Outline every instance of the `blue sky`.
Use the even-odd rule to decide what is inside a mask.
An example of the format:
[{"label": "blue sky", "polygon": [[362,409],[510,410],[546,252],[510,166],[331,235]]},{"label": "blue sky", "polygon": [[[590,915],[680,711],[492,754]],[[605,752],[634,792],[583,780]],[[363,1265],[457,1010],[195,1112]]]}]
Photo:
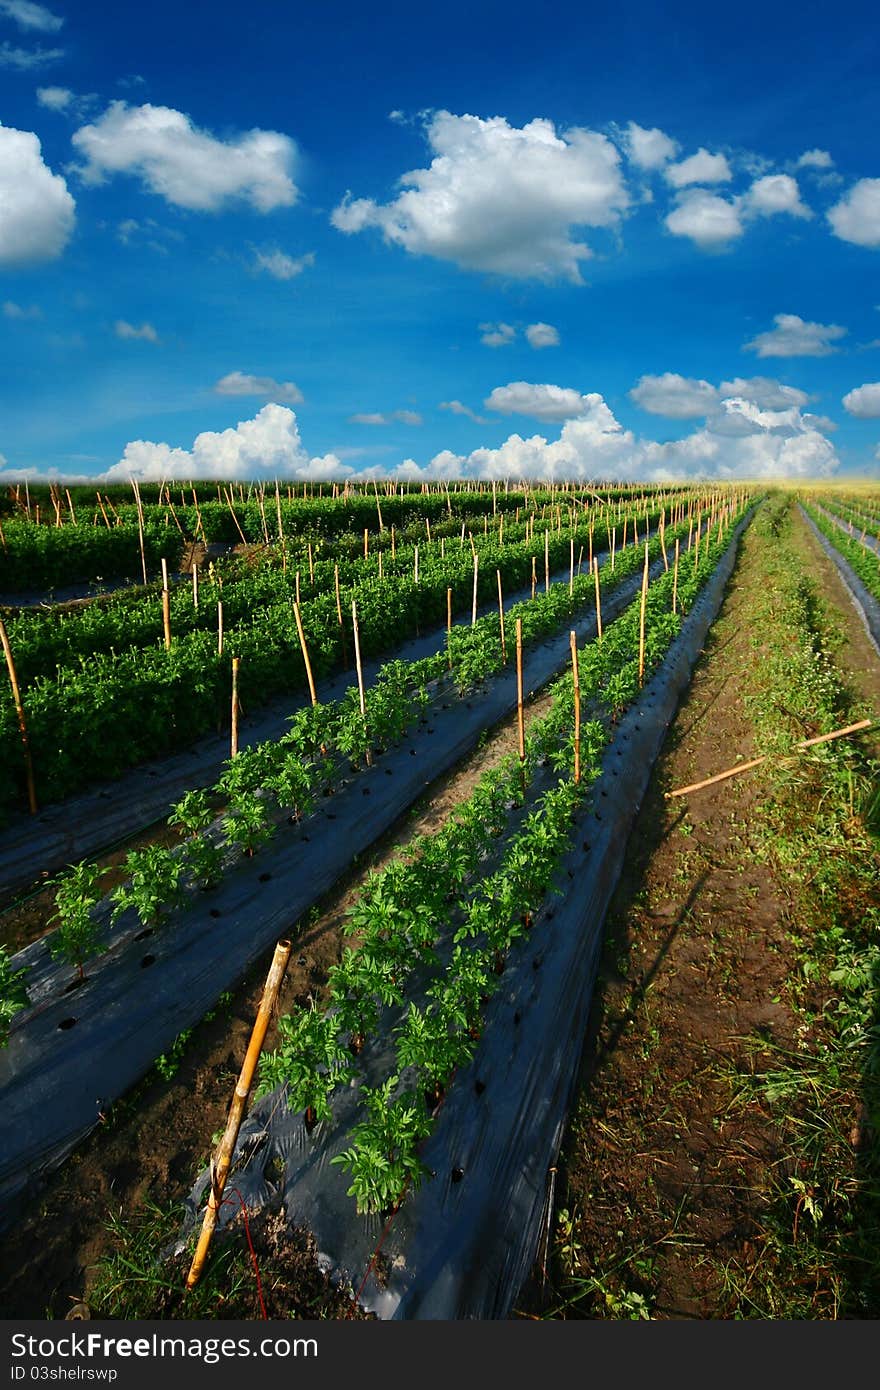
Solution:
[{"label": "blue sky", "polygon": [[214,475],[346,478],[351,472],[401,476],[736,477],[877,475],[880,464],[880,155],[877,148],[880,27],[872,7],[740,5],[734,12],[689,4],[557,7],[551,14],[511,3],[296,7],[277,1],[126,5],[0,0],[0,483],[26,475],[178,477]]}]

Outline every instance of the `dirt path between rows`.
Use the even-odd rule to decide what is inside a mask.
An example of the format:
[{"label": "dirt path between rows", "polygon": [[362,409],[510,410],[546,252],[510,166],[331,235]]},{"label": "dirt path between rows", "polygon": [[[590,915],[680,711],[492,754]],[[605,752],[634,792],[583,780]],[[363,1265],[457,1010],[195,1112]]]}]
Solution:
[{"label": "dirt path between rows", "polygon": [[[759,770],[683,799],[665,800],[664,791],[693,783],[755,755],[752,724],[742,705],[743,673],[752,659],[750,625],[755,599],[765,582],[747,531],[726,598],[654,771],[629,847],[624,872],[606,923],[606,941],[578,1089],[559,1163],[550,1260],[542,1260],[516,1305],[516,1317],[705,1319],[730,1316],[730,1292],[720,1274],[729,1259],[748,1266],[761,1229],[762,1199],[769,1173],[786,1162],[772,1118],[757,1107],[730,1110],[730,1072],[765,1062],[763,1046],[797,1050],[800,1022],[785,1003],[784,987],[795,961],[789,899],[754,852],[752,810],[766,791]],[[847,632],[837,663],[848,670],[856,696],[880,713],[880,666],[836,571],[799,518],[794,519],[794,544]]]}]

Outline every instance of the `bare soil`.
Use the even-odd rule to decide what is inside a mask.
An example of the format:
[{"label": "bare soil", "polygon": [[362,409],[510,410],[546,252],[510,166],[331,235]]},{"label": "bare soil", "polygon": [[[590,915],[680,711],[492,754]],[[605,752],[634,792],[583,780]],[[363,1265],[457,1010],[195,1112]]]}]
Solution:
[{"label": "bare soil", "polygon": [[[751,654],[751,624],[755,601],[766,580],[754,562],[748,531],[723,606],[653,773],[630,843],[622,877],[606,923],[606,942],[575,1102],[558,1166],[554,1260],[537,1270],[518,1300],[517,1317],[636,1317],[639,1297],[655,1319],[703,1319],[727,1316],[727,1291],[718,1272],[730,1257],[747,1266],[756,1259],[769,1174],[784,1175],[789,1160],[771,1116],[756,1105],[731,1111],[728,1075],[769,1063],[765,1045],[796,1051],[804,1028],[785,1002],[785,985],[796,965],[789,895],[758,858],[752,836],[753,808],[766,792],[760,769],[680,799],[664,795],[755,756],[751,724],[740,695]],[[880,712],[880,666],[839,577],[802,522],[795,521],[796,545],[827,600],[838,610],[847,640],[838,658],[859,698]],[[853,1114],[853,1145],[860,1141],[859,1115]]]}]

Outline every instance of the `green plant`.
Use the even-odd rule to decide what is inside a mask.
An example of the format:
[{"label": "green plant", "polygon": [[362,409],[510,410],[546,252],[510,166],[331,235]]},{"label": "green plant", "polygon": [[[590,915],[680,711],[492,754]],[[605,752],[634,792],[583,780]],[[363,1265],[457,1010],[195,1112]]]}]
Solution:
[{"label": "green plant", "polygon": [[50,941],[50,950],[53,956],[64,959],[77,968],[80,980],[84,978],[84,962],[98,947],[99,929],[92,916],[92,911],[102,898],[97,884],[106,871],[88,860],[72,866],[54,882],[56,890],[56,911],[50,922],[58,925]]},{"label": "green plant", "polygon": [[240,792],[221,822],[228,843],[236,846],[250,858],[273,837],[274,828],[269,819],[269,811],[266,801],[255,793]]},{"label": "green plant", "polygon": [[305,1110],[308,1125],[331,1118],[329,1099],[346,1074],[350,1060],[339,1040],[340,1022],[338,1015],[320,1013],[313,1007],[293,1015],[283,1015],[278,1019],[279,1045],[274,1051],[264,1053],[260,1062],[260,1076],[257,1094],[261,1095],[279,1085],[286,1086],[288,1102],[294,1110]]},{"label": "green plant", "polygon": [[142,849],[129,851],[124,864],[129,878],[113,890],[111,896],[115,904],[112,915],[114,922],[129,906],[135,909],[142,924],[148,927],[157,924],[165,913],[182,899],[182,882],[186,862],[179,853],[160,845],[151,845]]},{"label": "green plant", "polygon": [[347,1194],[355,1198],[358,1213],[381,1213],[400,1203],[407,1187],[417,1187],[427,1170],[417,1154],[417,1145],[430,1132],[430,1119],[422,1097],[406,1092],[394,1097],[399,1078],[393,1075],[377,1088],[364,1087],[362,1093],[368,1117],[353,1128],[351,1146],[331,1159],[353,1177]]},{"label": "green plant", "polygon": [[0,1047],[7,1047],[11,1021],[28,1003],[28,993],[24,982],[26,974],[24,969],[14,970],[5,946],[0,945]]}]

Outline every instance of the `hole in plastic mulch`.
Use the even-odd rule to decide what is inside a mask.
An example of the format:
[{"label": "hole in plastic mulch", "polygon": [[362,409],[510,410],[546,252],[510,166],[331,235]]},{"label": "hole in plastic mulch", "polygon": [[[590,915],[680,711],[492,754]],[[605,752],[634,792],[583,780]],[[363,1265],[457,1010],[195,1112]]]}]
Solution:
[{"label": "hole in plastic mulch", "polygon": [[142,959],[140,964],[142,969],[147,968],[156,962],[156,955],[147,953]]},{"label": "hole in plastic mulch", "polygon": [[209,914],[212,918],[216,919],[221,917],[221,911],[216,907],[210,909]]},{"label": "hole in plastic mulch", "polygon": [[59,1022],[58,1027],[59,1031],[66,1031],[72,1028],[77,1023],[77,1019],[74,1017],[68,1017]]},{"label": "hole in plastic mulch", "polygon": [[481,1095],[485,1092],[486,1084],[479,1079],[474,1082],[474,1091],[477,1096]]},{"label": "hole in plastic mulch", "polygon": [[460,1182],[464,1176],[464,1170],[460,1167],[454,1167],[451,1172],[451,1180],[454,1184]]},{"label": "hole in plastic mulch", "polygon": [[86,981],[82,978],[78,977],[66,985],[62,993],[66,995],[73,993],[82,986]]},{"label": "hole in plastic mulch", "polygon": [[269,871],[265,871],[260,873],[258,877],[258,881],[262,883],[267,882],[271,879],[272,875]]}]

